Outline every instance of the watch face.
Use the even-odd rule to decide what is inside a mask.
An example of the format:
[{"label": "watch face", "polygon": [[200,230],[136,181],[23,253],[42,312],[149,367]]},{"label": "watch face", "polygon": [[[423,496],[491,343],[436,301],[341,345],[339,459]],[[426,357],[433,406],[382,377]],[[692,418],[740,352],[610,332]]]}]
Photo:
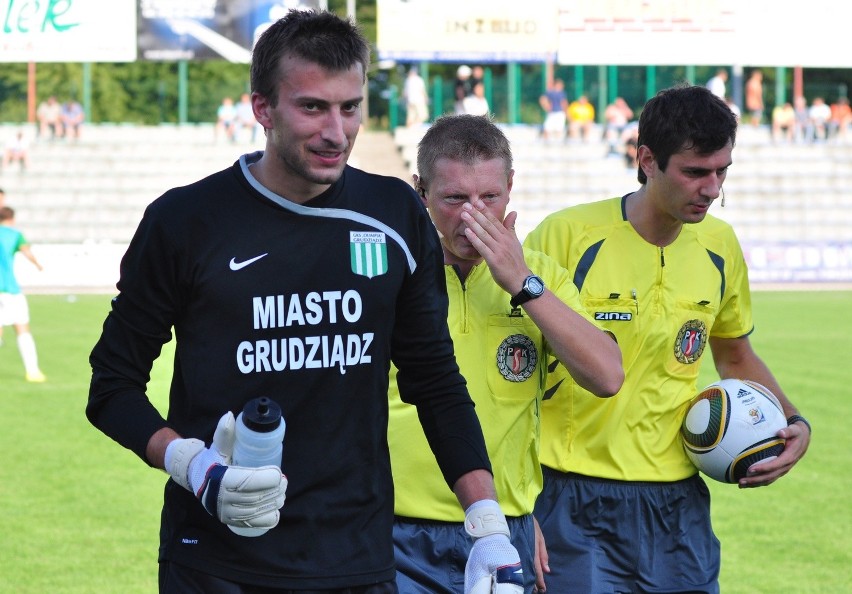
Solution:
[{"label": "watch face", "polygon": [[526,289],[533,295],[537,296],[541,295],[544,291],[544,286],[543,282],[538,276],[532,276],[527,279]]}]

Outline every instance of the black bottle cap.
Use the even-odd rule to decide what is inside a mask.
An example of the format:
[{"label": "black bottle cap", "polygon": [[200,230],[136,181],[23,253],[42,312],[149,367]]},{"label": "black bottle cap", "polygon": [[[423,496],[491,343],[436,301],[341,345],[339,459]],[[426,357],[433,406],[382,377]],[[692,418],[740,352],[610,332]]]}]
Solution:
[{"label": "black bottle cap", "polygon": [[260,433],[265,433],[275,431],[280,424],[282,414],[280,406],[274,401],[267,397],[261,397],[252,400],[247,403],[243,410],[243,422],[247,428]]}]

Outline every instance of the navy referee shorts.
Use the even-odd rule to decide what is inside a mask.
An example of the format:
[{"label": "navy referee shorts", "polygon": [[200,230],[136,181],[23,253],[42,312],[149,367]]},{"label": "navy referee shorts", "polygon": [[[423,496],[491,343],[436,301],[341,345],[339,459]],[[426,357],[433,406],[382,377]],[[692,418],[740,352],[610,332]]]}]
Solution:
[{"label": "navy referee shorts", "polygon": [[[474,540],[465,532],[463,522],[443,522],[397,517],[394,522],[393,533],[397,575],[396,581],[400,594],[458,594],[463,592],[465,566]],[[524,574],[524,594],[532,594],[535,585],[534,560],[534,530],[532,513],[518,517],[507,517],[512,543],[519,553]]]},{"label": "navy referee shorts", "polygon": [[557,594],[715,594],[719,594],[720,544],[711,527],[709,490],[699,474],[677,482],[629,482],[593,478],[543,467],[544,487],[536,503],[534,514],[541,527],[548,551],[551,573],[545,575],[547,592]]}]

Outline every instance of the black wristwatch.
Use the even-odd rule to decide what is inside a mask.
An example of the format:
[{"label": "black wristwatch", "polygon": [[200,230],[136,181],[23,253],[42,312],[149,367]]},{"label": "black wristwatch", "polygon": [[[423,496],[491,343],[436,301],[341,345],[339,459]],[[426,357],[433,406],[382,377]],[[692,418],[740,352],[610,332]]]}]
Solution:
[{"label": "black wristwatch", "polygon": [[521,291],[510,300],[510,304],[514,309],[531,300],[539,297],[544,293],[545,287],[543,280],[539,276],[531,275],[525,278]]}]

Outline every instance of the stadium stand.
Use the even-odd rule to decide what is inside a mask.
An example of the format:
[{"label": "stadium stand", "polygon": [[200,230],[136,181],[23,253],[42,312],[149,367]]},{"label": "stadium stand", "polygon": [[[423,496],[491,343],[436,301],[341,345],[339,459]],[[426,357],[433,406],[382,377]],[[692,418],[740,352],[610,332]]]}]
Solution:
[{"label": "stadium stand", "polygon": [[[6,190],[7,200],[19,210],[18,220],[26,227],[28,239],[33,243],[128,242],[147,204],[169,188],[190,183],[230,165],[242,154],[262,147],[263,139],[258,139],[254,145],[248,142],[231,143],[222,138],[216,143],[213,124],[180,126],[89,125],[78,143],[59,140],[33,142],[30,169],[22,173],[16,168],[0,172],[0,186]],[[364,134],[357,140],[352,163],[361,163],[368,169],[376,163],[391,175],[406,175],[389,134]],[[12,133],[16,128],[1,126],[0,139]],[[391,155],[391,159],[383,158],[383,154]]]},{"label": "stadium stand", "polygon": [[[79,142],[41,141],[33,143],[29,170],[0,171],[0,183],[30,242],[42,253],[78,254],[80,258],[95,258],[109,279],[117,275],[117,260],[132,235],[146,205],[170,187],[189,183],[233,163],[241,154],[255,149],[247,142],[232,144],[221,139],[216,143],[213,124],[148,126],[89,124]],[[714,206],[712,213],[733,223],[743,244],[792,241],[852,244],[852,162],[849,143],[833,141],[815,144],[772,144],[768,128],[741,127],[731,173],[725,185],[726,207]],[[636,187],[635,171],[616,156],[607,156],[605,142],[547,143],[540,138],[538,126],[505,126],[513,147],[516,173],[511,206],[519,211],[518,232],[522,239],[546,214],[573,204],[625,193]],[[416,144],[425,128],[397,128],[394,135],[384,132],[361,132],[350,163],[366,170],[404,178],[410,182],[416,154]],[[31,280],[40,284],[103,283],[99,279],[84,281],[70,278]],[[20,126],[0,125],[0,138],[5,138]]]},{"label": "stadium stand", "polygon": [[[733,224],[742,242],[772,240],[830,240],[852,242],[852,171],[851,144],[832,142],[817,144],[772,144],[767,127],[755,128],[743,126],[739,130],[733,165],[725,184],[726,202],[725,209],[715,205],[711,212]],[[543,142],[536,127],[512,126],[503,128],[512,143],[516,171],[512,196],[512,207],[519,210],[518,233],[524,235],[546,214],[571,205],[626,193],[638,187],[635,170],[626,167],[623,159],[606,155],[605,143],[568,143],[556,144]],[[422,132],[399,128],[394,135],[409,169],[415,170],[416,144]]]}]

